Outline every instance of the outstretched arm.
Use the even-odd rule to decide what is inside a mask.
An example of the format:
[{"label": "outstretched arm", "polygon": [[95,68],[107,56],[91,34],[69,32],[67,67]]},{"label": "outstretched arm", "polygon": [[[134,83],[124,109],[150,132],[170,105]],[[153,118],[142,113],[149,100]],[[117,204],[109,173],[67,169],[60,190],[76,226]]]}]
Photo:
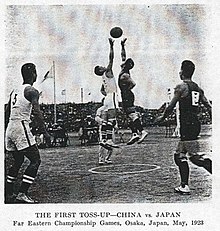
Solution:
[{"label": "outstretched arm", "polygon": [[114,40],[110,38],[109,39],[110,48],[109,59],[109,63],[106,70],[106,76],[109,78],[113,78],[114,76],[113,77],[113,72],[112,68],[113,66],[114,52],[113,48],[114,44]]},{"label": "outstretched arm", "polygon": [[124,38],[121,42],[121,56],[123,63],[126,59],[126,54],[125,47],[125,43],[127,39],[128,38]]},{"label": "outstretched arm", "polygon": [[114,48],[113,50],[114,44],[114,40],[111,38],[109,38],[110,49],[109,58],[109,64],[107,68],[108,69],[112,69],[114,56]]},{"label": "outstretched arm", "polygon": [[172,99],[168,106],[163,113],[163,114],[155,119],[154,123],[157,123],[155,124],[162,122],[167,116],[171,114],[176,104],[179,100],[181,96],[181,90],[178,85],[175,89],[173,98]]}]

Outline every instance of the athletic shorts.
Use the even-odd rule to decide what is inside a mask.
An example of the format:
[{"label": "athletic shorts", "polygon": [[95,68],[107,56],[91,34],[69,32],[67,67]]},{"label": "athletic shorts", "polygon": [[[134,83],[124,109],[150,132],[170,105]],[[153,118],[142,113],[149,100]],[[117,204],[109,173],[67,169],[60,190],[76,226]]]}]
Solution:
[{"label": "athletic shorts", "polygon": [[28,121],[10,120],[10,121],[6,130],[5,141],[5,146],[6,150],[11,151],[22,150],[36,144],[35,138],[31,132],[30,129],[29,123]]},{"label": "athletic shorts", "polygon": [[135,106],[134,105],[134,98],[135,100],[134,93],[132,91],[128,90],[129,91],[123,91],[121,92],[122,104],[124,110],[126,111],[127,108]]},{"label": "athletic shorts", "polygon": [[105,97],[104,101],[104,105],[109,109],[113,109],[118,108],[116,97],[116,94],[114,93],[108,93]]},{"label": "athletic shorts", "polygon": [[183,159],[187,160],[189,157],[189,159],[195,156],[196,156],[197,160],[198,158],[201,160],[207,159],[211,159],[211,152],[207,152],[203,150],[202,145],[201,146],[199,140],[194,140],[192,141],[179,141],[176,151],[174,155],[178,156],[179,159]]},{"label": "athletic shorts", "polygon": [[198,137],[201,130],[201,125],[199,121],[189,122],[187,122],[183,121],[185,122],[180,122],[180,130],[181,140],[184,141],[196,140]]},{"label": "athletic shorts", "polygon": [[179,141],[178,146],[177,144],[176,153],[174,154],[179,154],[183,156],[186,156],[187,152],[189,156],[191,156],[198,153],[200,151],[200,147],[199,142],[198,140],[193,140],[191,141]]}]

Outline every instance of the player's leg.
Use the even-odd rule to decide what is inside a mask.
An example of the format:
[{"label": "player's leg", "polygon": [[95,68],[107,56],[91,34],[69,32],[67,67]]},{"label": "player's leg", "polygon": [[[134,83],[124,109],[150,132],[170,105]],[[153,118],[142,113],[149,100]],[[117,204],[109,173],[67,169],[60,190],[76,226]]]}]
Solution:
[{"label": "player's leg", "polygon": [[191,154],[190,158],[189,158],[192,163],[200,167],[202,167],[208,171],[208,172],[212,174],[212,160],[209,158],[204,157],[203,155],[195,154]]},{"label": "player's leg", "polygon": [[198,140],[194,140],[192,141],[187,141],[185,142],[187,150],[188,150],[189,158],[190,161],[194,164],[205,169],[210,173],[212,173],[212,162],[210,158],[205,154],[198,154],[198,153],[200,150],[199,142]]},{"label": "player's leg", "polygon": [[24,161],[24,155],[16,151],[11,151],[7,153],[13,157],[13,163],[10,167],[8,171],[6,182],[6,192],[7,202],[13,202],[15,198],[16,195],[14,193],[14,183],[16,182],[18,173],[21,166]]},{"label": "player's leg", "polygon": [[117,145],[112,141],[113,137],[113,127],[114,125],[112,121],[108,121],[108,122],[103,123],[101,127],[101,140],[99,144],[103,147],[108,150],[112,150],[112,148],[119,148],[119,146]]},{"label": "player's leg", "polygon": [[98,162],[99,160],[99,165],[103,165],[104,163],[105,154],[106,150],[104,147],[100,146],[99,147],[99,154],[98,159],[99,157]]},{"label": "player's leg", "polygon": [[137,124],[138,120],[138,117],[136,111],[135,113],[135,109],[131,109],[135,107],[130,107],[128,108],[127,109],[127,115],[129,119],[129,126],[131,130],[132,133],[132,137],[130,139],[127,143],[127,145],[129,145],[133,144],[139,140],[138,129],[138,125],[137,127],[138,123]]},{"label": "player's leg", "polygon": [[189,186],[189,167],[187,158],[186,153],[186,151],[184,145],[184,141],[180,141],[178,144],[176,151],[174,154],[174,160],[176,165],[178,166],[180,175],[181,183],[181,185],[180,186],[175,188],[175,192],[183,194],[190,194],[190,190],[188,184]]},{"label": "player's leg", "polygon": [[100,126],[99,131],[99,148],[98,161],[99,165],[103,165],[104,163],[104,158],[106,150],[105,148],[106,136],[105,126],[104,124]]},{"label": "player's leg", "polygon": [[[143,130],[143,127],[141,121],[139,117],[139,113],[137,113],[136,108],[134,105],[134,95],[132,91],[128,91],[123,95],[122,100],[123,98],[123,106],[125,111],[127,115],[130,120],[129,126],[132,132],[132,136],[130,140],[126,143],[129,145],[130,145],[138,141],[140,141],[137,143],[141,143],[148,134],[147,132]],[[141,137],[139,137],[138,133],[141,134]]]},{"label": "player's leg", "polygon": [[19,136],[21,132],[22,134],[22,128],[20,123],[17,123],[13,121],[10,121],[7,127],[5,137],[5,148],[7,151],[7,153],[12,160],[13,162],[11,166],[9,167],[8,172],[6,178],[6,202],[13,203],[16,196],[14,192],[14,183],[16,182],[18,173],[21,166],[24,160],[24,156],[21,154],[19,154],[16,145],[14,145],[18,143]]},{"label": "player's leg", "polygon": [[112,150],[108,150],[107,153],[105,160],[105,163],[110,164],[112,163],[111,157],[113,152],[113,148]]},{"label": "player's leg", "polygon": [[27,195],[29,187],[31,186],[34,181],[38,171],[41,161],[39,151],[37,146],[35,145],[32,146],[27,148],[23,150],[19,151],[20,154],[26,156],[29,160],[30,162],[23,175],[23,177],[21,185],[19,191],[19,193],[16,199],[19,201],[27,203],[34,203],[36,202]]}]

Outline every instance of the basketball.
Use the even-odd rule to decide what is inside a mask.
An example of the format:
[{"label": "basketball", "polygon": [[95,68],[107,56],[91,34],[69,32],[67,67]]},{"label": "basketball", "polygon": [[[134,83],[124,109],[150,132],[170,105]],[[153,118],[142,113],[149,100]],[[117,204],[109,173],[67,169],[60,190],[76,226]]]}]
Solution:
[{"label": "basketball", "polygon": [[119,27],[115,27],[110,30],[110,35],[114,38],[118,38],[122,36],[123,32],[121,28]]}]

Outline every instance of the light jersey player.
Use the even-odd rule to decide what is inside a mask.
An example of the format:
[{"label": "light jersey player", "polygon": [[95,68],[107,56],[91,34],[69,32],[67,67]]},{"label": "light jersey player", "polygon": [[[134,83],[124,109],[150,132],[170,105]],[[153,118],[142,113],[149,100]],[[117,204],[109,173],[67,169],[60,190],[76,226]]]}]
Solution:
[{"label": "light jersey player", "polygon": [[178,84],[175,88],[174,95],[170,103],[163,113],[163,115],[156,118],[155,123],[159,123],[163,121],[173,110],[177,102],[179,102],[179,107],[180,115],[179,113],[180,125],[180,140],[176,149],[174,156],[174,160],[179,169],[180,174],[181,182],[180,186],[175,188],[175,192],[182,194],[190,194],[189,181],[189,171],[188,158],[192,163],[205,169],[210,173],[212,173],[212,160],[203,154],[202,155],[198,154],[200,148],[198,138],[201,128],[200,122],[198,118],[199,109],[199,105],[202,103],[208,110],[211,118],[211,106],[208,101],[204,94],[204,92],[196,83],[192,81],[192,76],[195,70],[195,66],[193,62],[189,60],[184,60],[182,63],[180,72],[179,73],[182,83]]},{"label": "light jersey player", "polygon": [[102,77],[102,81],[101,92],[105,97],[104,105],[110,110],[115,109],[118,107],[118,100],[116,99],[117,95],[117,87],[115,79],[112,68],[113,68],[114,51],[113,46],[114,48],[114,39],[113,41],[110,37],[109,40],[110,48],[109,59],[109,63],[107,67],[100,66],[96,66],[94,69],[94,73],[97,75]]},{"label": "light jersey player", "polygon": [[103,105],[99,108],[97,110],[95,118],[99,125],[99,135],[100,139],[99,156],[99,164],[101,165],[105,163],[109,164],[112,163],[111,158],[111,156],[113,152],[113,148],[119,148],[119,146],[115,144],[115,130],[117,129],[117,125],[116,120],[113,116],[111,118],[107,118],[109,117],[109,111],[107,107],[103,101]]},{"label": "light jersey player", "polygon": [[[50,137],[45,128],[43,120],[43,116],[40,110],[39,101],[38,103],[39,96],[39,92],[31,85],[36,81],[37,75],[35,65],[31,63],[27,63],[22,66],[21,70],[23,78],[23,84],[20,88],[16,89],[11,93],[10,97],[9,102],[6,109],[6,121],[8,121],[5,137],[5,146],[8,153],[14,158],[14,163],[10,167],[7,174],[6,195],[6,202],[10,203],[14,202],[14,199],[22,203],[35,203],[36,201],[32,199],[28,196],[28,190],[34,181],[41,161],[38,148],[35,139],[30,130],[29,124],[32,110],[33,110],[33,114],[39,126],[39,130],[41,130],[44,134],[46,139]],[[17,197],[14,191],[14,183],[16,182],[18,173],[23,162],[25,157],[29,159],[30,162],[23,175],[23,178]]]},{"label": "light jersey player", "polygon": [[[105,97],[103,106],[105,107],[105,111],[107,114],[106,118],[108,118],[106,122],[107,123],[112,120],[116,121],[116,111],[118,107],[117,92],[117,87],[115,79],[112,68],[113,68],[114,51],[113,46],[114,48],[114,40],[110,38],[109,39],[110,48],[109,59],[109,63],[107,67],[100,66],[96,66],[94,69],[94,73],[97,75],[102,77],[102,81],[101,92]],[[101,146],[110,145],[103,142],[107,140],[105,139],[101,139],[100,144]]]},{"label": "light jersey player", "polygon": [[121,59],[122,57],[121,71],[119,75],[118,82],[119,87],[121,91],[122,105],[123,109],[130,121],[129,126],[132,132],[132,136],[130,140],[129,140],[127,144],[130,145],[136,142],[139,143],[143,142],[144,138],[148,135],[148,132],[144,131],[143,128],[139,115],[134,104],[135,98],[134,94],[132,90],[135,86],[136,85],[133,79],[131,78],[130,71],[134,66],[134,61],[130,58],[126,59],[125,43],[127,39],[125,37],[125,39],[121,41]]}]

